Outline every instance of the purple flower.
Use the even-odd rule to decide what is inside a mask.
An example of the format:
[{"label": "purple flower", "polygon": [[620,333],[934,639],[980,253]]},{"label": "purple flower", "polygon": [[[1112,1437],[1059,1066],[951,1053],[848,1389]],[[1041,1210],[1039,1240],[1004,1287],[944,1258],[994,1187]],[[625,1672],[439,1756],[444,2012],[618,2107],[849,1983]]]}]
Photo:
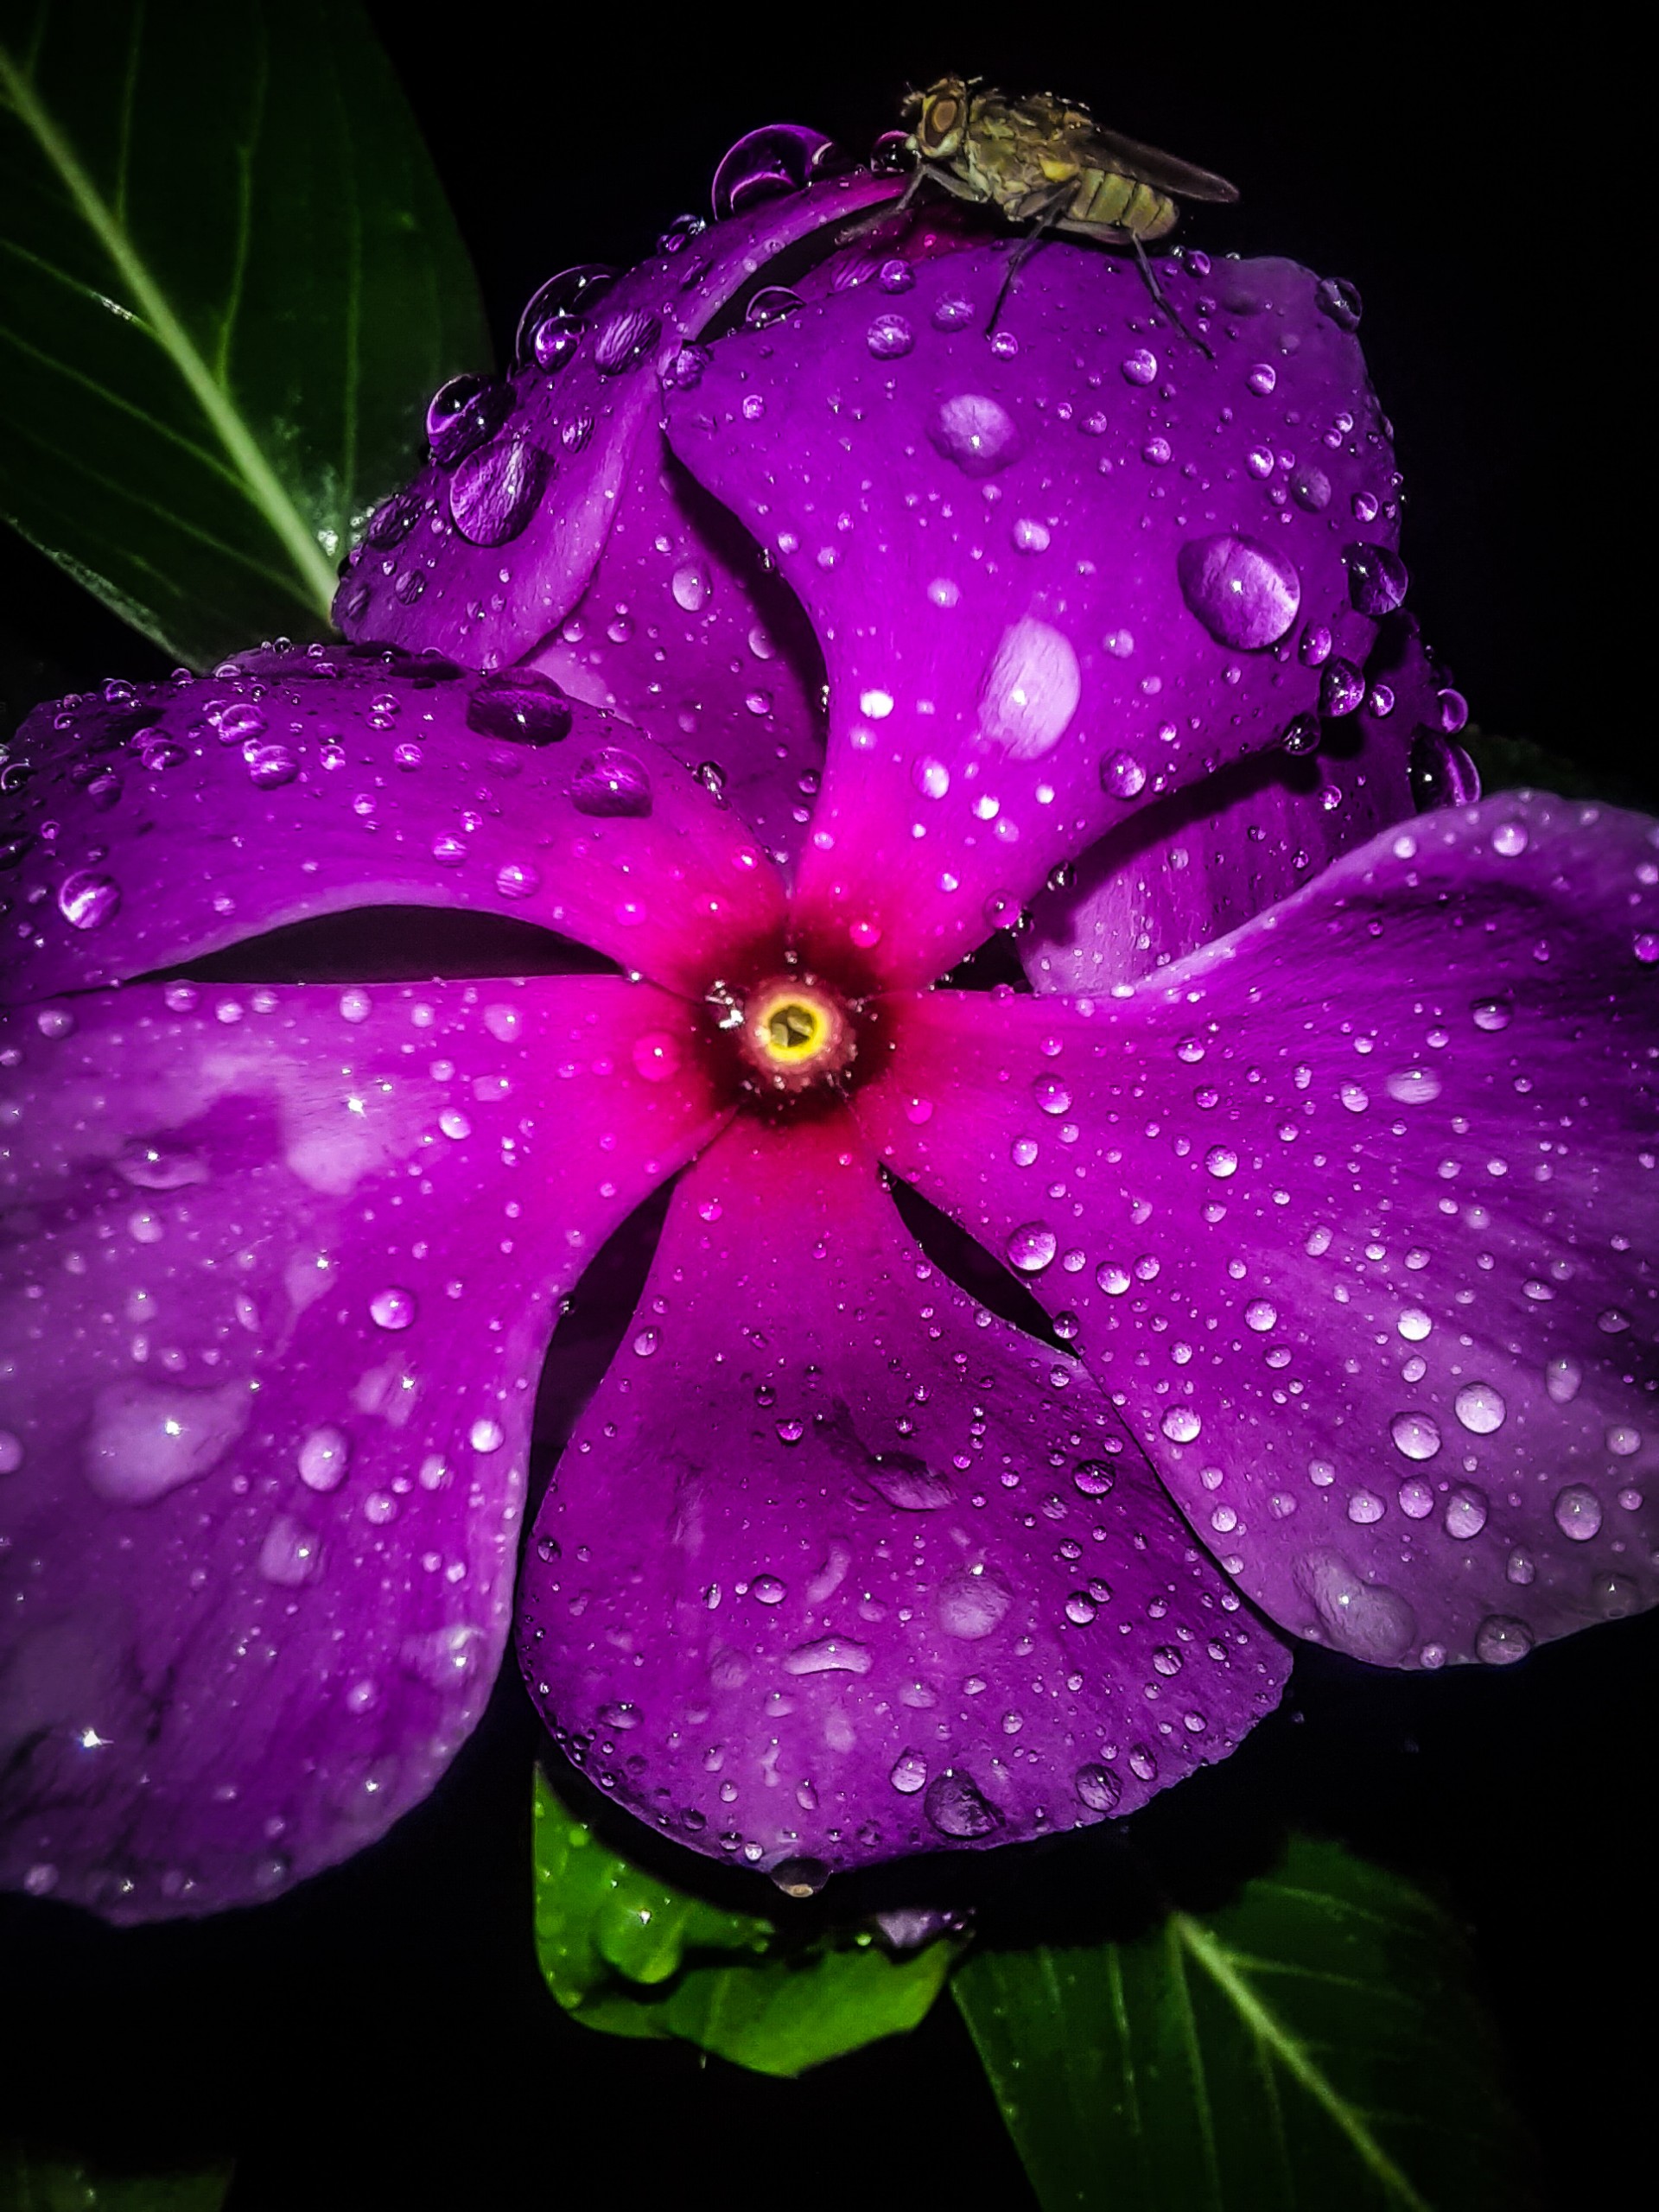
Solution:
[{"label": "purple flower", "polygon": [[[626,1805],[683,1842],[768,1867],[1015,1840],[1125,1812],[1235,1745],[1281,1693],[1292,1635],[1391,1665],[1491,1661],[1652,1598],[1658,834],[1637,817],[1517,795],[1410,818],[1412,768],[1461,803],[1460,713],[1402,616],[1391,454],[1346,313],[1290,264],[1171,264],[1164,278],[1214,361],[1161,321],[1133,267],[1087,248],[1046,245],[986,340],[1007,244],[945,226],[810,252],[892,185],[857,175],[746,209],[619,281],[575,271],[532,303],[512,379],[452,387],[432,405],[432,466],[372,521],[340,594],[351,646],[250,653],[203,679],[105,691],[35,716],[7,774],[35,769],[10,837],[5,1469],[7,1878],[131,1919],[248,1901],[344,1856],[421,1798],[477,1716],[517,1610],[524,1675],[557,1739]],[[582,943],[618,970],[397,985],[213,983],[177,970],[274,928],[375,904],[506,914]],[[518,1552],[533,1396],[560,1299],[632,1207],[678,1176],[639,1307]],[[909,1182],[1029,1286],[1060,1351],[994,1318],[921,1254],[886,1185]],[[935,986],[1027,909],[1033,995]]]}]

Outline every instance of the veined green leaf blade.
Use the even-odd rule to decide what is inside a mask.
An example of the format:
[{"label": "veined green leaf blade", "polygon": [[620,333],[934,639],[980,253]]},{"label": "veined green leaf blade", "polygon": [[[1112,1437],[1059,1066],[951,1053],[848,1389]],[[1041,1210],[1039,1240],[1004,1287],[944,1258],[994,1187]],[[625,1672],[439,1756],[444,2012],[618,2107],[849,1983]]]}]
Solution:
[{"label": "veined green leaf blade", "polygon": [[1211,1915],[1173,1914],[1158,1929],[1127,1944],[977,1955],[958,1971],[953,1987],[1045,2212],[1100,2207],[1121,2212],[1511,2212],[1532,2203],[1523,2140],[1502,2093],[1493,2044],[1474,1994],[1465,1948],[1445,1915],[1411,1885],[1329,1844],[1297,1839],[1279,1872],[1246,1885],[1237,1900]]},{"label": "veined green leaf blade", "polygon": [[13,430],[0,454],[0,508],[18,528],[160,642],[199,666],[257,635],[321,633],[337,563],[366,514],[414,466],[425,397],[448,373],[484,364],[488,352],[475,283],[446,201],[390,67],[353,0],[259,0],[227,10],[195,0],[148,10],[136,0],[13,0],[0,17],[0,350]]}]

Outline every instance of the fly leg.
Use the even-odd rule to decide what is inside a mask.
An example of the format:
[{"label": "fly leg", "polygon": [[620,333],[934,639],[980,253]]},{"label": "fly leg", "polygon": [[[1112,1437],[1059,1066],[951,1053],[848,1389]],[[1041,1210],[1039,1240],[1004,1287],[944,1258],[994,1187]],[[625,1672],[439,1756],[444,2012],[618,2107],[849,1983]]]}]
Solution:
[{"label": "fly leg", "polygon": [[849,226],[839,233],[839,242],[846,245],[868,234],[881,226],[904,214],[913,203],[927,177],[926,168],[919,163],[912,170],[899,200],[880,205],[863,219]]},{"label": "fly leg", "polygon": [[1144,281],[1154,301],[1163,311],[1175,328],[1209,359],[1214,361],[1215,356],[1205,340],[1189,328],[1160,286],[1138,234],[1132,232],[1128,234],[1135,254]]},{"label": "fly leg", "polygon": [[1072,197],[1074,187],[1070,181],[1040,207],[1035,224],[1020,239],[1009,258],[984,333],[988,338],[994,335],[1004,306],[1020,269],[1048,236]]}]

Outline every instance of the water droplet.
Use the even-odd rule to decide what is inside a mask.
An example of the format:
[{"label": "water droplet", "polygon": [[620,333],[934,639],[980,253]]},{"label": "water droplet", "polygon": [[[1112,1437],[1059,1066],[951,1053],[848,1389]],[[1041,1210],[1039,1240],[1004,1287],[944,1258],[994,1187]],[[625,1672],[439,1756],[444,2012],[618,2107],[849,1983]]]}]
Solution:
[{"label": "water droplet", "polygon": [[768,1573],[761,1573],[753,1578],[750,1584],[750,1592],[758,1602],[769,1607],[778,1605],[785,1597],[787,1586],[777,1576]]},{"label": "water droplet", "polygon": [[[581,332],[583,321],[608,293],[617,280],[617,271],[603,264],[578,264],[560,271],[543,283],[531,296],[520,317],[514,352],[520,362],[534,359],[543,369],[551,370],[563,365]],[[561,334],[568,334],[569,344],[558,346],[555,358],[543,359],[543,326],[551,323]]]},{"label": "water droplet", "polygon": [[707,569],[702,563],[690,563],[677,568],[673,574],[671,587],[673,598],[683,610],[689,613],[697,613],[707,601],[710,589],[710,577]]},{"label": "water droplet", "polygon": [[1458,1540],[1469,1540],[1481,1532],[1488,1517],[1488,1502],[1484,1493],[1470,1485],[1459,1484],[1451,1491],[1445,1510],[1443,1525],[1447,1535]]},{"label": "water droplet", "polygon": [[1429,1103],[1440,1096],[1442,1087],[1440,1077],[1433,1071],[1419,1067],[1412,1067],[1394,1071],[1387,1077],[1385,1087],[1389,1096],[1402,1103],[1414,1104]]},{"label": "water droplet", "polygon": [[233,1382],[211,1391],[128,1380],[105,1385],[94,1397],[91,1427],[85,1442],[83,1465],[91,1488],[102,1498],[126,1504],[144,1504],[210,1471],[245,1427],[251,1406],[245,1387]]},{"label": "water droplet", "polygon": [[1357,542],[1341,549],[1347,572],[1350,600],[1355,609],[1374,620],[1395,610],[1406,597],[1408,574],[1399,556],[1386,546]]},{"label": "water droplet", "polygon": [[1317,307],[1344,331],[1351,333],[1358,327],[1363,311],[1360,294],[1357,287],[1348,280],[1324,279],[1316,285],[1315,298]]},{"label": "water droplet", "polygon": [[1121,1296],[1131,1288],[1132,1278],[1128,1269],[1119,1262],[1101,1262],[1096,1270],[1096,1279],[1098,1288],[1108,1296]]},{"label": "water droplet", "polygon": [[1239,1164],[1238,1154],[1230,1147],[1218,1145],[1210,1148],[1205,1154],[1204,1164],[1208,1173],[1217,1179],[1228,1179],[1236,1173]]},{"label": "water droplet", "polygon": [[541,887],[540,871],[531,862],[509,860],[498,869],[495,880],[498,891],[504,898],[518,900],[531,899]]},{"label": "water droplet", "polygon": [[1098,1497],[1109,1494],[1116,1484],[1116,1471],[1109,1463],[1103,1460],[1090,1459],[1078,1462],[1074,1469],[1073,1480],[1077,1490],[1085,1496]]},{"label": "water droplet", "polygon": [[1152,383],[1157,376],[1160,365],[1157,358],[1149,349],[1142,347],[1131,352],[1120,364],[1121,372],[1126,382],[1133,385],[1143,387]]},{"label": "water droplet", "polygon": [[582,760],[569,789],[570,800],[579,812],[590,817],[643,818],[652,813],[653,794],[649,773],[642,762],[623,748],[607,747]]},{"label": "water droplet", "polygon": [[1628,1617],[1640,1606],[1640,1592],[1634,1579],[1605,1569],[1592,1576],[1590,1587],[1591,1599],[1602,1618],[1611,1619]]},{"label": "water droplet", "polygon": [[940,1582],[937,1600],[939,1621],[945,1632],[962,1640],[979,1640],[993,1633],[1012,1605],[1012,1588],[993,1568],[962,1566],[950,1570]]},{"label": "water droplet", "polygon": [[1078,1800],[1091,1810],[1103,1815],[1110,1813],[1121,1796],[1121,1786],[1115,1776],[1104,1765],[1091,1763],[1078,1767],[1074,1774],[1073,1785]]},{"label": "water droplet", "polygon": [[1588,1541],[1599,1532],[1603,1516],[1601,1502],[1592,1491],[1584,1484],[1571,1484],[1562,1489],[1554,1499],[1553,1510],[1555,1521],[1563,1535],[1574,1541]]},{"label": "water droplet", "polygon": [[279,788],[295,780],[300,772],[298,761],[289,747],[278,743],[251,743],[244,747],[244,759],[251,781],[260,789]]},{"label": "water droplet", "polygon": [[286,1514],[277,1516],[266,1532],[258,1557],[258,1569],[267,1580],[283,1587],[299,1587],[313,1577],[321,1562],[321,1543],[316,1533]]},{"label": "water droplet", "polygon": [[594,365],[601,377],[616,377],[634,369],[649,358],[660,342],[662,333],[661,319],[644,308],[636,308],[614,316],[600,333],[594,343]]},{"label": "water droplet", "polygon": [[1187,1443],[1196,1440],[1202,1427],[1201,1416],[1189,1406],[1170,1408],[1162,1416],[1160,1426],[1165,1436],[1178,1443]]},{"label": "water droplet", "polygon": [[895,311],[888,310],[877,315],[869,326],[866,334],[868,350],[876,359],[884,360],[902,358],[912,351],[915,343],[914,333],[907,318]]},{"label": "water droplet", "polygon": [[930,423],[928,435],[935,448],[971,478],[986,478],[1003,469],[1017,458],[1022,444],[1015,421],[997,400],[984,395],[966,392],[941,401]]},{"label": "water droplet", "polygon": [[505,1431],[499,1423],[491,1418],[480,1418],[473,1423],[468,1433],[468,1440],[473,1450],[480,1453],[489,1453],[499,1449],[505,1442]]},{"label": "water droplet", "polygon": [[904,1795],[914,1795],[925,1789],[928,1777],[928,1766],[925,1758],[915,1751],[905,1751],[889,1771],[889,1780],[894,1789]]},{"label": "water droplet", "polygon": [[563,740],[571,727],[573,709],[568,697],[551,679],[531,669],[514,666],[480,677],[468,699],[466,712],[467,726],[477,733],[511,742],[542,746]]},{"label": "water droplet", "polygon": [[511,385],[477,374],[464,374],[450,379],[436,393],[429,405],[426,419],[427,437],[432,457],[440,466],[448,469],[496,434],[512,411],[516,398]]},{"label": "water droplet", "polygon": [[1257,1299],[1245,1307],[1243,1318],[1248,1327],[1257,1332],[1265,1332],[1274,1328],[1279,1319],[1277,1310],[1267,1299]]},{"label": "water droplet", "polygon": [[71,873],[60,884],[57,895],[58,909],[71,926],[86,932],[101,926],[116,913],[121,903],[121,889],[112,878],[89,868]]},{"label": "water droplet", "polygon": [[1390,1424],[1390,1434],[1396,1449],[1410,1460],[1425,1461],[1436,1455],[1441,1447],[1441,1436],[1437,1423],[1428,1415],[1414,1412],[1404,1412],[1395,1415]]},{"label": "water droplet", "polygon": [[1408,1518],[1414,1521],[1427,1518],[1433,1510],[1434,1494],[1431,1484],[1422,1478],[1409,1478],[1400,1485],[1396,1496],[1401,1510]]},{"label": "water droplet", "polygon": [[16,1434],[9,1430],[0,1430],[0,1476],[16,1472],[24,1461],[24,1449],[22,1441]]},{"label": "water droplet", "polygon": [[942,799],[948,792],[950,783],[950,772],[945,763],[931,756],[917,756],[912,766],[912,780],[916,789],[925,796],[934,800]]},{"label": "water droplet", "polygon": [[1476,1001],[1471,1010],[1471,1017],[1477,1027],[1489,1033],[1501,1032],[1509,1027],[1513,1017],[1513,1009],[1507,1001],[1498,999],[1487,999]]},{"label": "water droplet", "polygon": [[852,1638],[831,1634],[794,1648],[784,1656],[783,1670],[798,1676],[830,1673],[847,1673],[860,1676],[868,1673],[874,1664],[874,1656],[868,1647]]},{"label": "water droplet", "polygon": [[1035,1101],[1041,1110],[1051,1116],[1059,1116],[1069,1111],[1072,1103],[1072,1096],[1067,1084],[1058,1077],[1049,1074],[1040,1074],[1033,1078],[1031,1087]]},{"label": "water droplet", "polygon": [[113,1163],[118,1173],[130,1185],[146,1190],[169,1191],[207,1180],[209,1171],[206,1162],[188,1149],[160,1140],[151,1141],[131,1139]]},{"label": "water droplet", "polygon": [[970,1777],[964,1773],[948,1769],[928,1785],[923,1803],[928,1819],[938,1833],[953,1839],[968,1840],[987,1836],[1001,1825],[1001,1816],[986,1801]]},{"label": "water droplet", "polygon": [[1110,796],[1125,800],[1136,797],[1145,787],[1147,779],[1146,771],[1141,763],[1127,752],[1119,751],[1102,760],[1100,773],[1102,790]]},{"label": "water droplet", "polygon": [[547,454],[520,433],[483,448],[461,461],[449,484],[449,511],[458,530],[470,543],[488,548],[507,543],[524,529],[539,502],[552,467]]},{"label": "water droplet", "polygon": [[1478,1382],[1461,1388],[1454,1401],[1454,1409],[1460,1423],[1472,1433],[1482,1434],[1491,1433],[1502,1426],[1507,1414],[1506,1402],[1499,1392],[1489,1383]]},{"label": "water droplet", "polygon": [[772,199],[792,194],[818,177],[830,175],[847,166],[847,157],[832,140],[804,125],[783,124],[763,126],[747,133],[730,148],[717,167],[711,190],[715,220],[725,220]]},{"label": "water droplet", "polygon": [[1486,1664],[1508,1665],[1525,1656],[1534,1643],[1533,1633],[1524,1622],[1511,1617],[1492,1615],[1482,1621],[1475,1636],[1475,1649],[1478,1658]]},{"label": "water droplet", "polygon": [[1357,1657],[1384,1663],[1399,1659],[1408,1649],[1417,1635],[1415,1616],[1402,1597],[1385,1585],[1365,1583],[1339,1554],[1325,1549],[1306,1554],[1296,1564],[1294,1575],[1298,1587],[1313,1601],[1323,1627],[1334,1643]]},{"label": "water droplet", "polygon": [[327,1492],[336,1489],[346,1476],[351,1458],[351,1440],[345,1432],[334,1426],[324,1425],[309,1431],[301,1443],[296,1459],[302,1480],[315,1491]]},{"label": "water droplet", "polygon": [[1087,1625],[1094,1621],[1099,1610],[1096,1602],[1086,1591],[1072,1591],[1065,1599],[1064,1609],[1066,1618],[1075,1625]]},{"label": "water droplet", "polygon": [[680,1041],[668,1032],[651,1032],[637,1037],[631,1049],[631,1059],[637,1073],[647,1082],[658,1083],[671,1078],[682,1066],[683,1054]]},{"label": "water droplet", "polygon": [[1005,1249],[1009,1262],[1016,1269],[1027,1274],[1039,1274],[1052,1262],[1058,1249],[1056,1233],[1043,1222],[1031,1222],[1020,1225],[1009,1234]]},{"label": "water droplet", "polygon": [[1276,387],[1276,372],[1269,363],[1256,363],[1249,370],[1246,379],[1249,389],[1258,396],[1269,396]]},{"label": "water droplet", "polygon": [[404,1288],[391,1287],[378,1292],[370,1301],[370,1316],[378,1327],[389,1332],[400,1332],[410,1326],[417,1316],[417,1301],[413,1292]]},{"label": "water droplet", "polygon": [[987,670],[979,700],[980,730],[986,737],[1004,746],[1010,759],[1023,761],[1039,759],[1056,744],[1070,723],[1080,697],[1081,677],[1077,656],[1068,639],[1058,630],[1033,618],[1027,618],[1006,629]]},{"label": "water droplet", "polygon": [[1399,1334],[1408,1342],[1422,1342],[1432,1332],[1433,1324],[1432,1318],[1420,1308],[1412,1307],[1404,1310],[1398,1318],[1395,1325]]},{"label": "water droplet", "polygon": [[1338,657],[1326,660],[1320,672],[1319,712],[1328,719],[1340,719],[1356,711],[1363,702],[1367,686],[1362,671],[1352,663]]},{"label": "water droplet", "polygon": [[796,1857],[781,1861],[771,1870],[770,1879],[782,1893],[796,1899],[809,1898],[821,1891],[830,1878],[832,1869],[825,1862],[810,1857]]},{"label": "water droplet", "polygon": [[1529,842],[1529,834],[1525,824],[1519,821],[1511,819],[1497,824],[1491,832],[1491,842],[1493,850],[1504,857],[1516,857],[1525,852]]},{"label": "water droplet", "polygon": [[1438,732],[1421,728],[1414,734],[1409,759],[1409,778],[1413,800],[1420,811],[1471,804],[1480,796],[1480,779],[1473,763],[1465,750]]},{"label": "water droplet", "polygon": [[1179,551],[1177,565],[1180,588],[1187,607],[1217,641],[1235,650],[1256,650],[1275,644],[1292,627],[1300,605],[1301,588],[1296,569],[1285,555],[1245,536],[1225,534],[1188,541]]}]

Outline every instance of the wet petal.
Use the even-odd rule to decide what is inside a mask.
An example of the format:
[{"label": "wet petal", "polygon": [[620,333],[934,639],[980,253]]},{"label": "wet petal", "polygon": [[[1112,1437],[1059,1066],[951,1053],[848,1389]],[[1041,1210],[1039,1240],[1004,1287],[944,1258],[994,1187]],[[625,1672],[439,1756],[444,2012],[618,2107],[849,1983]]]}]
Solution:
[{"label": "wet petal", "polygon": [[[1216,361],[1156,319],[1134,264],[1094,250],[1049,244],[1022,270],[994,341],[983,331],[1007,261],[1001,246],[923,261],[903,295],[878,304],[867,286],[816,298],[778,324],[723,340],[696,386],[670,394],[670,439],[683,461],[778,559],[818,630],[830,683],[830,759],[801,874],[802,914],[827,941],[859,928],[876,970],[892,982],[926,981],[1017,912],[1054,864],[1151,799],[1277,737],[1319,706],[1320,671],[1299,648],[1310,632],[1349,661],[1364,662],[1389,582],[1398,583],[1389,448],[1354,339],[1319,310],[1313,276],[1285,262],[1229,265],[1216,278],[1217,311],[1203,317],[1189,274],[1169,277],[1183,311],[1203,321]],[[1366,587],[1355,599],[1354,542]]]},{"label": "wet petal", "polygon": [[1316,752],[1302,756],[1278,749],[1240,761],[1148,807],[1099,840],[1076,864],[1073,880],[1040,893],[1033,906],[1033,928],[1020,944],[1022,963],[1039,992],[1096,993],[1168,965],[1292,894],[1336,859],[1414,813],[1414,767],[1444,731],[1446,678],[1428,660],[1408,619],[1400,614],[1384,625],[1370,662],[1353,677],[1361,704],[1319,725]]},{"label": "wet petal", "polygon": [[[934,996],[904,1007],[891,1072],[859,1095],[858,1115],[890,1162],[1001,1252],[1036,1224],[1052,1236],[1057,1262],[1029,1278],[1040,1300],[1078,1311],[1077,1349],[1106,1384],[1195,1524],[1246,1592],[1284,1626],[1380,1662],[1513,1658],[1538,1640],[1654,1602],[1654,1491],[1659,1481],[1656,1048],[1659,1044],[1659,828],[1640,817],[1513,793],[1388,834],[1236,935],[1128,995],[1070,1004]],[[919,1126],[904,1109],[919,1094],[936,1103]]]},{"label": "wet petal", "polygon": [[742,823],[655,744],[532,674],[468,677],[445,661],[320,646],[305,652],[252,654],[200,681],[131,687],[35,711],[15,742],[10,813],[0,845],[16,869],[6,995],[13,1002],[130,978],[315,915],[391,902],[504,912],[576,938],[664,983],[701,992],[732,950],[780,926],[782,885]]},{"label": "wet petal", "polygon": [[484,392],[466,390],[453,410],[434,401],[434,461],[372,520],[337,594],[334,616],[346,634],[436,648],[486,668],[519,659],[570,614],[593,574],[641,442],[652,436],[663,406],[659,377],[762,264],[820,226],[851,217],[898,188],[861,171],[748,209],[607,285],[551,283],[526,310],[514,372]]},{"label": "wet petal", "polygon": [[673,460],[654,431],[641,449],[588,589],[570,619],[534,655],[534,664],[575,696],[614,710],[710,779],[774,856],[792,855],[800,844],[823,765],[822,661],[809,623],[786,584],[763,566],[754,542]]},{"label": "wet petal", "polygon": [[626,1211],[716,1127],[683,1001],[645,986],[589,977],[355,991],[140,986],[8,1017],[4,1032],[4,1367],[0,1369],[0,1492],[6,1626],[0,1669],[0,1754],[9,1771],[0,1878],[127,1919],[204,1911],[264,1897],[360,1847],[426,1793],[478,1716],[505,1637],[534,1388],[559,1297]]},{"label": "wet petal", "polygon": [[765,1866],[798,1857],[839,1866],[938,1846],[1006,1842],[1125,1810],[1234,1745],[1279,1694],[1287,1659],[1228,1593],[1080,1369],[979,1310],[930,1267],[905,1232],[849,1122],[840,1116],[781,1128],[738,1122],[680,1185],[630,1337],[556,1472],[528,1554],[519,1642],[528,1681],[558,1736],[601,1784],[684,1842]]}]

